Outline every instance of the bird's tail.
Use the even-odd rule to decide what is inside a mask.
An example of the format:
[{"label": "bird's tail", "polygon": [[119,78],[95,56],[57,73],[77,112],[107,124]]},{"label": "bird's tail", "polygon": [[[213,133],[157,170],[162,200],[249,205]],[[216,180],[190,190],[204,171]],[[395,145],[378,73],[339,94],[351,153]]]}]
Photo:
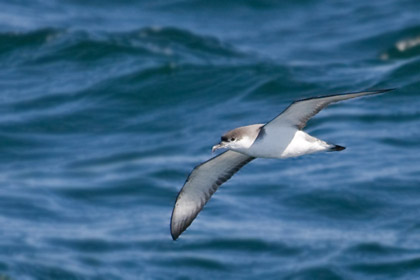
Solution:
[{"label": "bird's tail", "polygon": [[333,144],[331,144],[329,150],[330,151],[341,151],[345,149],[345,147]]}]

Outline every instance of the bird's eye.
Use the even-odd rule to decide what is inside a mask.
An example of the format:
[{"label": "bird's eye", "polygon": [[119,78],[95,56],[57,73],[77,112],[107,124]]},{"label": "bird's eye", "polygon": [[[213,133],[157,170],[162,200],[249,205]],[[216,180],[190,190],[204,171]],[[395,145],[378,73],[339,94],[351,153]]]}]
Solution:
[{"label": "bird's eye", "polygon": [[230,140],[233,141],[235,141],[235,138],[232,137]]}]

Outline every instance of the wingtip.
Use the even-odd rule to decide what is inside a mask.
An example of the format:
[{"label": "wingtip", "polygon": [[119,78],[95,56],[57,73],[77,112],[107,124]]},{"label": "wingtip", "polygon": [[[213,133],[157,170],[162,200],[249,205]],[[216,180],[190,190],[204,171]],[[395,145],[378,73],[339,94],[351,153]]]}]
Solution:
[{"label": "wingtip", "polygon": [[179,235],[178,233],[178,235],[173,233],[172,231],[171,234],[173,241],[176,241],[178,239]]},{"label": "wingtip", "polygon": [[180,236],[187,228],[190,225],[186,226],[182,226],[176,225],[175,226],[171,224],[171,236],[174,241],[176,241]]},{"label": "wingtip", "polygon": [[170,225],[170,230],[171,236],[174,241],[178,239],[178,238],[182,232],[178,229],[175,227],[174,222],[174,213],[172,213],[172,215]]},{"label": "wingtip", "polygon": [[177,240],[181,233],[179,230],[174,229],[174,227],[172,219],[171,218],[170,230],[171,236],[174,241]]},{"label": "wingtip", "polygon": [[378,93],[383,93],[395,90],[398,88],[389,88],[387,89],[376,90],[373,92]]},{"label": "wingtip", "polygon": [[176,204],[175,206],[171,217],[170,226],[170,230],[171,236],[174,241],[178,239],[179,237],[185,230],[189,225],[189,223],[186,227],[185,220],[180,222],[179,220],[179,216],[175,213],[176,211]]}]

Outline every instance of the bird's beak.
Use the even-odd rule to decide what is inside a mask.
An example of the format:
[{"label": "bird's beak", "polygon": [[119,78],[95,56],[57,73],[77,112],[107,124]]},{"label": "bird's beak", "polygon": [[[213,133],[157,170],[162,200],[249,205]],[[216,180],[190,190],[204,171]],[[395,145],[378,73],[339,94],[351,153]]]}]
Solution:
[{"label": "bird's beak", "polygon": [[227,143],[223,142],[221,142],[218,144],[213,146],[212,149],[212,153],[216,152],[215,151],[219,149],[224,148],[227,146]]}]

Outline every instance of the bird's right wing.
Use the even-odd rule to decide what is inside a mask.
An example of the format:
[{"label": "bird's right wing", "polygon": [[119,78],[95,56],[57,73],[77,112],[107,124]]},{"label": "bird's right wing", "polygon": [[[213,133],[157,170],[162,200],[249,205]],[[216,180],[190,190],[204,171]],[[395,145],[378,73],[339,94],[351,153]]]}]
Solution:
[{"label": "bird's right wing", "polygon": [[233,151],[229,150],[195,167],[188,177],[176,200],[171,219],[171,234],[173,239],[176,240],[179,236],[192,222],[219,186],[232,177],[237,171],[255,158]]},{"label": "bird's right wing", "polygon": [[266,124],[263,128],[267,128],[277,126],[293,126],[299,129],[301,129],[306,126],[307,121],[328,105],[336,102],[353,98],[369,95],[377,94],[385,92],[392,90],[393,89],[385,89],[383,90],[367,91],[361,92],[349,93],[333,95],[318,97],[309,98],[300,100],[294,102],[275,118]]}]

